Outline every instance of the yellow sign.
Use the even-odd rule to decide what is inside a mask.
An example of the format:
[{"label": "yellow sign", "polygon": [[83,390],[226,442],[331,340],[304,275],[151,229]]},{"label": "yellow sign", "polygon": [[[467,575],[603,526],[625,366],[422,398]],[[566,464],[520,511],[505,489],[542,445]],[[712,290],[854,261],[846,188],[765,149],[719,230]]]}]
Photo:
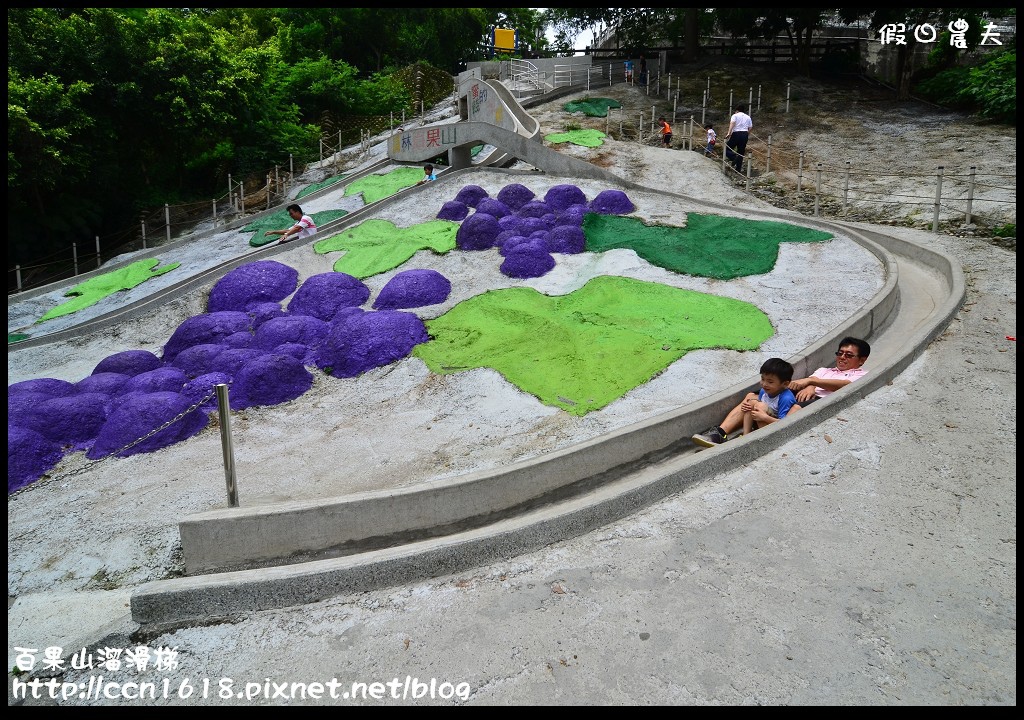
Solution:
[{"label": "yellow sign", "polygon": [[496,51],[506,50],[511,51],[515,49],[515,37],[516,33],[514,29],[498,28],[494,28],[494,46]]}]

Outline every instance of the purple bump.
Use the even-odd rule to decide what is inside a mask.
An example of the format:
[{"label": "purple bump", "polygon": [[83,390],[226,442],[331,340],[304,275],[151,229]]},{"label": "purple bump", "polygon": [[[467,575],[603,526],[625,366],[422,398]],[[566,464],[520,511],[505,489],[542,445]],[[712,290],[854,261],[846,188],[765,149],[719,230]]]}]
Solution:
[{"label": "purple bump", "polygon": [[523,235],[529,236],[538,231],[546,231],[551,229],[543,219],[538,217],[530,217],[524,219],[521,227]]},{"label": "purple bump", "polygon": [[265,406],[281,404],[299,397],[305,393],[312,387],[313,377],[300,361],[288,355],[267,354],[249,361],[241,367],[235,376],[230,395],[230,405],[233,410],[238,410],[253,406]]},{"label": "purple bump", "polygon": [[218,401],[216,393],[216,387],[221,384],[230,386],[232,381],[231,377],[224,373],[218,372],[211,372],[199,376],[189,381],[182,389],[181,394],[193,405],[201,402],[201,409],[210,410],[218,407]]},{"label": "purple bump", "polygon": [[548,246],[551,253],[576,254],[583,252],[585,248],[585,236],[582,228],[571,226],[558,226],[549,232],[548,241]]},{"label": "purple bump", "polygon": [[354,377],[372,369],[386,365],[406,357],[415,345],[430,340],[422,320],[414,314],[400,311],[382,310],[350,316],[346,321],[336,321],[329,336],[316,351],[315,365],[334,377]]},{"label": "purple bump", "polygon": [[98,363],[92,372],[94,374],[109,372],[133,376],[162,367],[163,361],[152,352],[144,350],[129,350],[113,354],[102,360]]},{"label": "purple bump", "polygon": [[47,393],[28,391],[23,391],[8,395],[8,424],[20,425],[19,418],[40,404],[55,397]]},{"label": "purple bump", "polygon": [[84,393],[97,392],[112,395],[131,377],[126,374],[110,372],[105,372],[95,373],[95,372],[75,384],[79,392]]},{"label": "purple bump", "polygon": [[124,383],[117,391],[115,396],[120,396],[136,392],[146,393],[169,392],[179,392],[188,379],[181,368],[170,366],[166,366],[161,368],[136,375]]},{"label": "purple bump", "polygon": [[339,272],[329,272],[309,277],[299,288],[288,305],[288,312],[294,315],[305,315],[324,321],[330,321],[341,307],[360,306],[368,300],[370,292],[365,284],[353,276]]},{"label": "purple bump", "polygon": [[240,331],[227,336],[220,341],[221,345],[228,349],[241,348],[246,348],[251,346],[253,341],[254,333],[247,331]]},{"label": "purple bump", "polygon": [[521,184],[515,183],[504,186],[498,193],[496,197],[514,212],[516,212],[526,204],[535,198],[535,193],[529,188]]},{"label": "purple bump", "polygon": [[548,252],[537,252],[533,249],[516,252],[512,252],[507,255],[500,268],[501,272],[509,277],[525,279],[543,276],[555,266],[555,259]]},{"label": "purple bump", "polygon": [[498,222],[501,232],[512,232],[518,235],[522,225],[522,219],[515,215],[506,215],[506,216],[498,219]]},{"label": "purple bump", "polygon": [[280,304],[275,302],[256,303],[251,307],[247,311],[252,320],[252,329],[256,328],[264,322],[272,318],[285,316],[287,314]]},{"label": "purple bump", "polygon": [[59,397],[76,394],[78,390],[74,384],[67,381],[54,378],[39,378],[18,382],[8,386],[8,391],[9,397],[13,394],[25,392],[39,393],[47,395],[51,397]]},{"label": "purple bump", "polygon": [[506,204],[496,199],[490,198],[484,198],[478,204],[475,212],[490,215],[497,219],[510,215],[512,211]]},{"label": "purple bump", "polygon": [[234,333],[251,330],[251,318],[247,313],[239,311],[220,311],[211,313],[197,315],[187,319],[179,325],[165,345],[163,351],[164,360],[169,363],[185,348],[201,344],[216,344]]},{"label": "purple bump", "polygon": [[[150,452],[169,446],[197,434],[208,425],[207,413],[200,408],[185,413],[193,404],[179,392],[161,391],[150,393],[138,393],[126,398],[112,411],[99,432],[95,442],[85,455],[88,459],[95,460],[114,454],[121,457]],[[148,437],[149,433],[162,427],[159,431]]]},{"label": "purple bump", "polygon": [[73,444],[93,440],[106,420],[109,396],[101,393],[87,393],[73,396],[50,399],[38,405],[19,419],[19,424],[38,432],[46,438],[55,442],[65,444]]},{"label": "purple bump", "polygon": [[266,354],[264,351],[256,348],[241,348],[226,350],[218,355],[214,359],[211,365],[211,372],[218,372],[233,377],[242,366],[249,361]]},{"label": "purple bump", "polygon": [[460,221],[466,218],[469,212],[469,208],[464,202],[455,200],[445,202],[435,218],[439,219],[453,221]]},{"label": "purple bump", "polygon": [[213,313],[223,311],[244,311],[262,302],[279,302],[294,292],[297,286],[298,272],[294,268],[272,260],[265,260],[246,264],[232,270],[219,280],[211,290],[208,302],[208,312]]},{"label": "purple bump", "polygon": [[587,199],[583,192],[578,186],[570,184],[559,184],[551,187],[545,195],[544,201],[556,211],[563,211],[572,205],[581,204],[586,205]]},{"label": "purple bump", "polygon": [[477,185],[466,185],[456,195],[455,200],[463,203],[469,207],[475,208],[481,199],[489,197],[488,193],[481,187]]},{"label": "purple bump", "polygon": [[8,490],[9,494],[39,479],[59,462],[63,455],[60,444],[47,439],[34,430],[12,425],[8,422]]},{"label": "purple bump", "polygon": [[324,320],[304,315],[290,315],[290,316],[272,319],[263,324],[256,330],[253,347],[268,351],[279,345],[286,343],[298,343],[311,347],[318,345],[329,332],[330,324]]},{"label": "purple bump", "polygon": [[181,369],[188,380],[209,372],[213,359],[228,348],[222,344],[209,343],[192,346],[183,350],[171,361],[171,366]]},{"label": "purple bump", "polygon": [[393,310],[426,306],[444,302],[449,296],[451,289],[451,283],[443,274],[431,269],[415,269],[398,273],[382,288],[373,305],[374,309]]},{"label": "purple bump", "polygon": [[521,218],[535,218],[539,219],[553,211],[544,201],[533,200],[522,206],[517,213]]},{"label": "purple bump", "polygon": [[500,230],[497,219],[487,214],[475,213],[462,223],[456,233],[456,243],[460,250],[485,250],[493,247]]},{"label": "purple bump", "polygon": [[569,225],[582,226],[585,216],[589,208],[585,205],[572,205],[559,213],[558,218],[556,222],[556,226]]},{"label": "purple bump", "polygon": [[604,190],[599,193],[589,205],[589,210],[595,212],[603,214],[627,214],[635,210],[635,206],[629,199],[624,192],[617,190]]}]

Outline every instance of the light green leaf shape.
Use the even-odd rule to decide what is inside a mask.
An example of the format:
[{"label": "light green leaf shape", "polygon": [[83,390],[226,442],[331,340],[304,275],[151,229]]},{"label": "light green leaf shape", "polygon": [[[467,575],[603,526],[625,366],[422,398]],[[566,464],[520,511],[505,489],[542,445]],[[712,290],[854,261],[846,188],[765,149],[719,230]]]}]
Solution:
[{"label": "light green leaf shape", "polygon": [[330,237],[314,242],[313,250],[320,255],[343,250],[346,254],[334,263],[333,269],[360,279],[366,278],[398,267],[407,261],[417,252],[425,249],[444,255],[456,247],[456,234],[460,224],[445,220],[435,220],[400,229],[388,220],[370,219]]},{"label": "light green leaf shape", "polygon": [[161,261],[157,259],[139,260],[125,267],[90,279],[65,293],[65,297],[74,297],[74,299],[53,308],[36,321],[37,324],[53,318],[69,314],[90,306],[117,292],[131,289],[150,279],[164,274],[179,267],[180,263],[173,263],[158,270],[154,269]]},{"label": "light green leaf shape", "polygon": [[522,287],[490,291],[461,302],[443,315],[425,323],[431,339],[412,350],[435,372],[445,374],[482,367],[491,367],[523,391],[535,396],[543,403],[579,416],[604,407],[655,376],[692,349],[721,348],[742,351],[754,350],[775,333],[769,319],[761,310],[746,302],[624,277],[598,276],[573,293],[553,297]]},{"label": "light green leaf shape", "polygon": [[607,137],[604,133],[595,129],[584,129],[582,130],[575,130],[564,133],[557,133],[546,135],[544,139],[553,144],[568,142],[587,147],[600,147],[603,143],[602,138]]},{"label": "light green leaf shape", "polygon": [[393,170],[383,175],[371,175],[354,181],[345,187],[345,197],[362,192],[364,203],[369,204],[390,196],[406,188],[416,185],[425,176],[421,167],[402,167]]}]

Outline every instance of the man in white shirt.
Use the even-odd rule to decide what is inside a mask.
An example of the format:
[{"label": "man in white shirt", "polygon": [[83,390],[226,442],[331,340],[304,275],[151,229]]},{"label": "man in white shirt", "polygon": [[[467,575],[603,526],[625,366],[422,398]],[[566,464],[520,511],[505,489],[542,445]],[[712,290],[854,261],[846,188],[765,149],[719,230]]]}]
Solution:
[{"label": "man in white shirt", "polygon": [[266,231],[265,236],[276,235],[280,235],[279,243],[283,243],[288,242],[297,238],[302,239],[314,235],[317,230],[315,223],[310,216],[303,214],[301,207],[297,204],[292,204],[287,207],[287,211],[296,224],[285,230],[274,230]]},{"label": "man in white shirt", "polygon": [[742,173],[749,133],[752,128],[752,120],[746,112],[747,108],[745,104],[739,104],[732,116],[726,137],[726,159],[732,162],[737,172]]},{"label": "man in white shirt", "polygon": [[870,346],[866,341],[848,336],[840,341],[834,368],[818,368],[810,377],[792,380],[788,388],[795,393],[798,405],[804,406],[816,400],[827,396],[865,375],[868,372],[861,367],[870,354]]}]

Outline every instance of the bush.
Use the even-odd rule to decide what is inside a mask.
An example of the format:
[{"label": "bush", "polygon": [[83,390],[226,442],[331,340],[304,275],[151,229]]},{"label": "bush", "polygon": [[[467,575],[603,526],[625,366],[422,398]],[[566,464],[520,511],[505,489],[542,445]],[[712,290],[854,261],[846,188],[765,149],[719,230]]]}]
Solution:
[{"label": "bush", "polygon": [[987,56],[985,61],[974,67],[958,67],[940,72],[916,86],[915,92],[932,101],[956,109],[963,109],[992,120],[1011,123],[1016,123],[1016,51],[1014,49]]}]

